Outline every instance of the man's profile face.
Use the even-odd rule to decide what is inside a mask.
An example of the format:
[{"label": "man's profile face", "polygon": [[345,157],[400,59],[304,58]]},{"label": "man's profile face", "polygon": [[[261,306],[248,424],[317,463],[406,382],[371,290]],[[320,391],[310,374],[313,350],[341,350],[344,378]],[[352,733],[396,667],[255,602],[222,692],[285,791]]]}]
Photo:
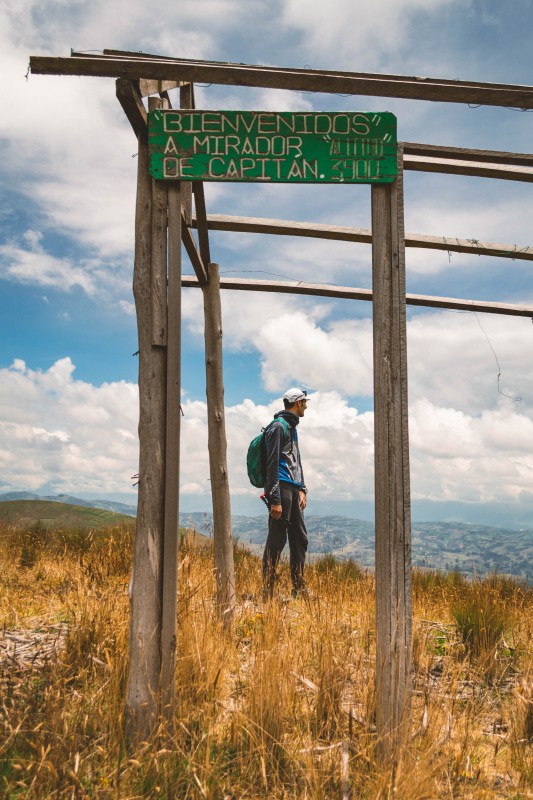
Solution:
[{"label": "man's profile face", "polygon": [[298,401],[297,402],[294,408],[294,413],[299,417],[303,417],[305,413],[307,406],[307,399],[303,399]]}]

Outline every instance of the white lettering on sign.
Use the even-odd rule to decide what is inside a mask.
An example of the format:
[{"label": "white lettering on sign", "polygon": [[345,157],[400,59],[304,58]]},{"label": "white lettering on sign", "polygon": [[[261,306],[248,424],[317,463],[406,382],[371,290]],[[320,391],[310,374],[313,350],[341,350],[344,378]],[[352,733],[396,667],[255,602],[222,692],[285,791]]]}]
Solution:
[{"label": "white lettering on sign", "polygon": [[206,133],[227,135],[244,131],[257,136],[269,134],[329,134],[366,136],[370,131],[371,122],[367,114],[350,114],[346,113],[332,114],[299,112],[282,116],[276,113],[259,112],[237,113],[233,118],[222,112],[168,111],[163,115],[165,133]]},{"label": "white lettering on sign", "polygon": [[[206,178],[214,180],[241,180],[252,179],[262,181],[325,179],[325,175],[318,172],[318,162],[305,159],[293,159],[289,161],[282,158],[266,158],[248,157],[227,159],[213,155],[207,161],[205,172]],[[328,180],[335,182],[377,180],[382,177],[379,159],[370,159],[347,157],[333,162]],[[189,180],[195,177],[194,169],[191,157],[179,156],[165,156],[163,160],[163,178]]]},{"label": "white lettering on sign", "polygon": [[[253,155],[264,156],[270,155],[279,156],[302,156],[303,141],[301,136],[291,136],[285,137],[277,135],[270,138],[266,136],[248,137],[241,140],[236,134],[224,136],[201,136],[195,135],[193,139],[192,154],[200,153],[210,155],[230,156]],[[178,152],[177,147],[173,150],[169,149],[169,144],[173,139],[169,137],[165,152]]]},{"label": "white lettering on sign", "polygon": [[396,122],[392,114],[359,113],[263,112],[169,110],[157,112],[150,122],[151,170],[155,177],[180,180],[320,182],[382,182],[394,180],[396,167]]}]

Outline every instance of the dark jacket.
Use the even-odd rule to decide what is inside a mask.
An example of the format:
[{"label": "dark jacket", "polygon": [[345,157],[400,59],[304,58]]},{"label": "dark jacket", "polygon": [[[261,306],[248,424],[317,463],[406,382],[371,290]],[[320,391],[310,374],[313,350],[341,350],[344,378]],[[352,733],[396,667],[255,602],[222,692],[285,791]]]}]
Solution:
[{"label": "dark jacket", "polygon": [[[305,483],[298,444],[298,438],[297,427],[300,419],[294,413],[285,410],[275,414],[274,421],[265,432],[266,460],[266,475],[265,492],[271,504],[280,506],[281,500],[279,484],[280,480],[293,484],[306,491]],[[280,418],[284,419],[288,423],[289,432],[285,434],[285,428]]]}]

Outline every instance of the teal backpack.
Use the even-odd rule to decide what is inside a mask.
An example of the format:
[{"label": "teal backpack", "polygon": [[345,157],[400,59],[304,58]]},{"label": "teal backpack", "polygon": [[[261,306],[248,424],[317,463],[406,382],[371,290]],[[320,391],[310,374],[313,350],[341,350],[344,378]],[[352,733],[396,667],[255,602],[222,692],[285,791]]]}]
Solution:
[{"label": "teal backpack", "polygon": [[[266,457],[265,434],[266,432],[276,420],[273,420],[250,443],[247,454],[247,469],[249,480],[254,487],[260,488],[264,488],[266,477]],[[286,420],[281,417],[279,419],[282,423],[285,429],[285,433],[290,435],[289,426]]]}]

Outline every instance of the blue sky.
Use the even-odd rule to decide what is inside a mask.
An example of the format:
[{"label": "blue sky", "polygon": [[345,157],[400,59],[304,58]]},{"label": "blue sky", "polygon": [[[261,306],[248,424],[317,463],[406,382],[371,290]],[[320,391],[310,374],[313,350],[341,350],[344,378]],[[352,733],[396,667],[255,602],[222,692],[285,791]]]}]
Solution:
[{"label": "blue sky", "polygon": [[[6,0],[0,13],[3,106],[0,215],[0,490],[23,489],[136,502],[131,477],[137,470],[137,342],[132,292],[133,226],[137,144],[115,96],[113,79],[25,76],[30,55],[68,55],[71,50],[127,49],[202,59],[523,84],[530,82],[531,1],[515,0],[507,4],[469,0],[377,0],[370,5],[338,0],[325,4],[309,0],[186,0],[178,5],[162,0],[155,19],[152,6],[142,1]],[[529,319],[414,309],[408,310],[409,388],[413,514],[417,519],[452,519],[508,525],[530,524],[533,507],[533,327]],[[261,505],[245,477],[244,458],[249,440],[279,407],[284,388],[301,383],[314,394],[300,431],[311,513],[340,513],[373,518],[373,449],[371,308],[369,303],[223,292],[225,388],[233,512],[261,514]],[[195,87],[197,108],[225,109],[390,111],[397,115],[400,140],[521,152],[531,151],[533,116],[517,110],[201,85]],[[406,172],[406,232],[523,245],[531,244],[531,189],[529,184]],[[265,278],[270,276],[371,288],[370,246],[244,234],[216,233],[211,237],[211,252],[223,275]],[[370,187],[207,184],[207,211],[370,227]],[[412,292],[533,305],[532,263],[407,249],[407,288]],[[183,291],[183,333],[182,510],[208,510],[209,493],[201,294],[192,289]]]}]

